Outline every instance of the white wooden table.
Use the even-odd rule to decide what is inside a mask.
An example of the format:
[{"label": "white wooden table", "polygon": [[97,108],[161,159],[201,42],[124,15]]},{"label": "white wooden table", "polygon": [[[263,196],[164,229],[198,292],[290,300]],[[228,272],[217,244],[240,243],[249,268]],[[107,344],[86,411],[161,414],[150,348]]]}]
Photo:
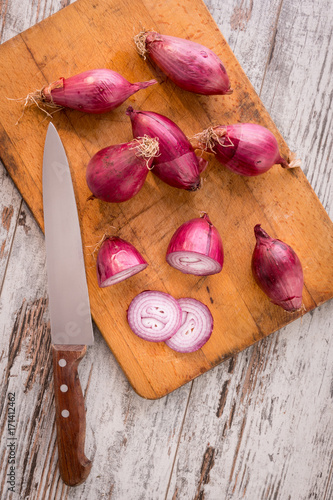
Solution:
[{"label": "white wooden table", "polygon": [[[328,500],[333,498],[332,450],[333,446],[332,364],[333,360],[333,300],[166,397],[155,401],[144,400],[133,391],[98,331],[95,344],[80,365],[80,375],[86,399],[87,415],[86,453],[94,462],[92,472],[85,484],[75,488],[65,487],[58,475],[49,333],[46,320],[47,302],[44,238],[4,168],[0,164],[0,334],[1,392],[1,499],[57,499],[169,500],[308,499]],[[333,3],[329,0],[206,0],[206,4],[288,144],[303,160],[302,169],[328,213],[333,216],[332,147],[333,45],[332,41]],[[1,43],[70,3],[70,0],[4,0],[0,3]],[[11,448],[8,438],[8,396],[15,392],[15,493],[10,493],[7,475]]]}]

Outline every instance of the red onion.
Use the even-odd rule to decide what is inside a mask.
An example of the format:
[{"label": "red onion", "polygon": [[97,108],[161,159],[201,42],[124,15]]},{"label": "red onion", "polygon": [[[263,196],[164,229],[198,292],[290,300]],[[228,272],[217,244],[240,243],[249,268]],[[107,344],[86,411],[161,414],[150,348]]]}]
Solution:
[{"label": "red onion", "polygon": [[150,58],[175,84],[185,90],[200,94],[208,95],[231,94],[230,83],[226,70],[218,56],[208,48],[195,42],[171,36],[163,35],[153,31],[146,31],[138,34],[134,39],[139,53],[145,58],[147,54]]},{"label": "red onion", "polygon": [[89,161],[86,172],[86,178],[88,186],[92,192],[93,196],[107,202],[117,203],[127,201],[139,192],[143,185],[155,155],[158,154],[158,140],[145,136],[123,144],[109,146],[98,151]]},{"label": "red onion", "polygon": [[167,293],[156,291],[144,291],[136,296],[131,302],[127,312],[127,317],[129,325],[133,332],[142,339],[154,342],[161,342],[170,338],[180,327],[182,319],[182,312],[177,300]]},{"label": "red onion", "polygon": [[33,103],[44,102],[56,107],[58,106],[70,108],[88,113],[102,113],[110,111],[121,105],[126,99],[138,91],[156,83],[154,79],[146,82],[130,83],[118,73],[109,69],[96,69],[83,72],[77,75],[67,78],[63,78],[51,83],[35,93],[28,94],[27,101]]},{"label": "red onion", "polygon": [[189,190],[195,190],[199,188],[200,184],[200,173],[205,167],[205,159],[199,160],[195,154],[192,146],[186,136],[176,124],[168,118],[160,114],[154,112],[140,111],[136,111],[130,106],[126,113],[130,116],[134,138],[145,134],[159,139],[159,155],[154,159],[153,163],[154,167],[152,172],[163,181],[173,187]]},{"label": "red onion", "polygon": [[197,351],[199,349],[207,342],[211,335],[213,330],[213,318],[211,313],[207,306],[195,299],[191,298],[183,298],[177,299],[182,311],[182,323],[179,329],[171,338],[166,341],[166,344],[172,349],[179,352],[186,353]]},{"label": "red onion", "polygon": [[279,164],[285,168],[292,168],[300,166],[300,160],[294,160],[289,163],[280,155],[277,141],[274,135],[266,128],[258,124],[246,123],[240,123],[233,125],[220,125],[215,127],[211,127],[196,135],[193,142],[195,148],[207,151],[208,149],[215,154],[217,159],[224,165],[232,171],[245,176],[254,176],[259,175],[267,171],[275,164]]},{"label": "red onion", "polygon": [[144,270],[149,265],[134,246],[128,242],[118,237],[106,237],[100,246],[97,257],[97,275],[99,287],[107,287],[122,281]]},{"label": "red onion", "polygon": [[215,274],[221,272],[224,258],[222,241],[220,235],[211,222],[206,212],[202,217],[189,220],[180,226],[173,235],[168,246],[167,251],[166,260],[170,265],[186,274],[191,274],[199,276],[205,276]]},{"label": "red onion", "polygon": [[254,229],[256,240],[256,244],[252,258],[252,269],[253,275],[260,288],[263,290],[273,303],[280,306],[287,311],[292,312],[299,310],[302,305],[303,273],[302,267],[298,257],[292,248],[280,240],[271,238],[258,224]]}]

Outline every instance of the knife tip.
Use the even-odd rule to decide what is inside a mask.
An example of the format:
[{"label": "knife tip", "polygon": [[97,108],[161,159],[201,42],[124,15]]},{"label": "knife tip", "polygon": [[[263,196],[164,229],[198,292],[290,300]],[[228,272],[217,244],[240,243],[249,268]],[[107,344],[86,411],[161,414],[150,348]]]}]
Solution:
[{"label": "knife tip", "polygon": [[52,122],[50,122],[48,126],[48,131],[52,130],[55,131],[56,131],[56,128]]}]

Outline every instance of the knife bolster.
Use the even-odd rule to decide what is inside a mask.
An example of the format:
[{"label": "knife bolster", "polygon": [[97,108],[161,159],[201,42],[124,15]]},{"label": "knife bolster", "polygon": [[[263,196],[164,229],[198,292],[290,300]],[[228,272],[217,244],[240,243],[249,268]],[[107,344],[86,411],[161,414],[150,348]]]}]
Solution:
[{"label": "knife bolster", "polygon": [[63,480],[67,485],[74,486],[78,485],[85,481],[89,474],[93,463],[86,457],[84,452],[86,425],[86,420],[84,400],[77,369],[79,363],[86,352],[86,345],[52,345],[53,364],[54,376],[54,386],[56,414],[57,438],[60,474]]}]

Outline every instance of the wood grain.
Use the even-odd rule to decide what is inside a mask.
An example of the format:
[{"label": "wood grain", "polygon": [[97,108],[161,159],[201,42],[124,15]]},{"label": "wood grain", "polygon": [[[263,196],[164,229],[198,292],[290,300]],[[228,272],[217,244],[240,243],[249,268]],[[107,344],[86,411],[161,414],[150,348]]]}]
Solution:
[{"label": "wood grain", "polygon": [[[331,369],[333,360],[332,327],[333,301],[328,302],[164,398],[152,401],[142,399],[134,393],[99,332],[95,331],[96,342],[79,365],[79,372],[87,408],[87,456],[94,459],[94,466],[85,484],[73,489],[64,485],[58,472],[45,268],[44,239],[27,207],[0,163],[0,212],[12,203],[14,210],[9,233],[0,225],[0,243],[6,238],[6,257],[0,258],[2,286],[0,298],[1,431],[0,450],[0,497],[6,499],[99,500],[106,497],[115,500],[202,498],[206,500],[253,498],[276,500],[317,498],[328,500],[333,497],[332,468],[332,414]],[[333,216],[331,162],[332,136],[328,127],[318,134],[318,125],[332,116],[328,103],[332,87],[331,69],[333,56],[331,34],[333,19],[332,4],[328,0],[297,3],[288,0],[270,3],[270,8],[261,0],[208,0],[207,6],[253,84],[280,130],[292,149],[297,151],[307,166],[307,176],[328,213]],[[1,21],[3,41],[34,24],[39,4],[39,20],[62,7],[62,0],[13,0],[2,3]],[[17,490],[14,495],[7,491],[6,478],[8,453],[6,446],[6,391],[16,391],[18,417]],[[237,13],[244,11],[243,24],[237,26]],[[325,161],[316,161],[317,150]]]},{"label": "wood grain", "polygon": [[[57,112],[52,119],[59,131],[69,158],[81,222],[92,311],[96,323],[136,391],[147,399],[161,397],[208,370],[229,357],[299,317],[301,313],[289,315],[270,303],[254,283],[249,264],[254,245],[253,226],[259,222],[269,232],[290,244],[300,257],[305,273],[304,311],[309,311],[332,297],[333,267],[331,256],[333,244],[332,224],[301,170],[286,171],[276,167],[259,178],[246,179],[228,172],[213,159],[204,175],[203,188],[197,193],[182,192],[163,185],[151,175],[140,193],[128,202],[119,205],[88,201],[89,192],[85,180],[85,167],[91,155],[105,145],[131,139],[125,104],[109,115],[89,116],[73,111]],[[128,100],[135,107],[154,110],[173,118],[189,136],[212,123],[244,121],[255,121],[270,128],[278,139],[282,153],[288,158],[290,151],[203,4],[199,1],[194,6],[185,0],[180,6],[170,0],[156,5],[149,1],[123,2],[119,10],[113,2],[80,0],[74,4],[2,46],[2,96],[4,100],[9,93],[18,97],[27,93],[33,82],[38,88],[62,75],[74,74],[90,67],[112,66],[133,82],[154,77],[154,69],[138,57],[132,42],[133,26],[152,24],[160,31],[173,19],[171,34],[190,38],[210,47],[220,55],[229,71],[234,93],[230,96],[207,98],[182,91],[167,81],[138,93]],[[198,352],[188,355],[176,354],[163,344],[150,344],[135,337],[127,325],[125,312],[132,298],[143,289],[163,290],[177,297],[193,296],[210,306],[215,326],[211,340]],[[2,160],[42,228],[41,163],[47,120],[41,118],[40,110],[28,109],[17,126],[13,120],[13,112],[19,114],[22,103],[10,101],[0,111],[0,135],[3,143]],[[164,258],[167,244],[176,227],[185,221],[198,215],[201,210],[205,210],[222,235],[225,248],[225,267],[220,275],[201,279],[191,276],[184,276],[167,265]],[[144,272],[116,286],[101,290],[97,286],[93,249],[111,225],[115,233],[134,244],[150,264]],[[8,85],[8,68],[17,75],[23,63],[25,70],[16,81],[14,88]],[[110,33],[108,25],[113,25],[117,28]]]},{"label": "wood grain", "polygon": [[70,486],[77,486],[86,480],[90,472],[92,465],[91,461],[86,457],[84,451],[85,443],[86,419],[83,395],[80,382],[77,371],[78,364],[82,359],[86,352],[86,346],[70,345],[52,345],[54,382],[56,414],[57,438],[60,474],[63,481]]}]

